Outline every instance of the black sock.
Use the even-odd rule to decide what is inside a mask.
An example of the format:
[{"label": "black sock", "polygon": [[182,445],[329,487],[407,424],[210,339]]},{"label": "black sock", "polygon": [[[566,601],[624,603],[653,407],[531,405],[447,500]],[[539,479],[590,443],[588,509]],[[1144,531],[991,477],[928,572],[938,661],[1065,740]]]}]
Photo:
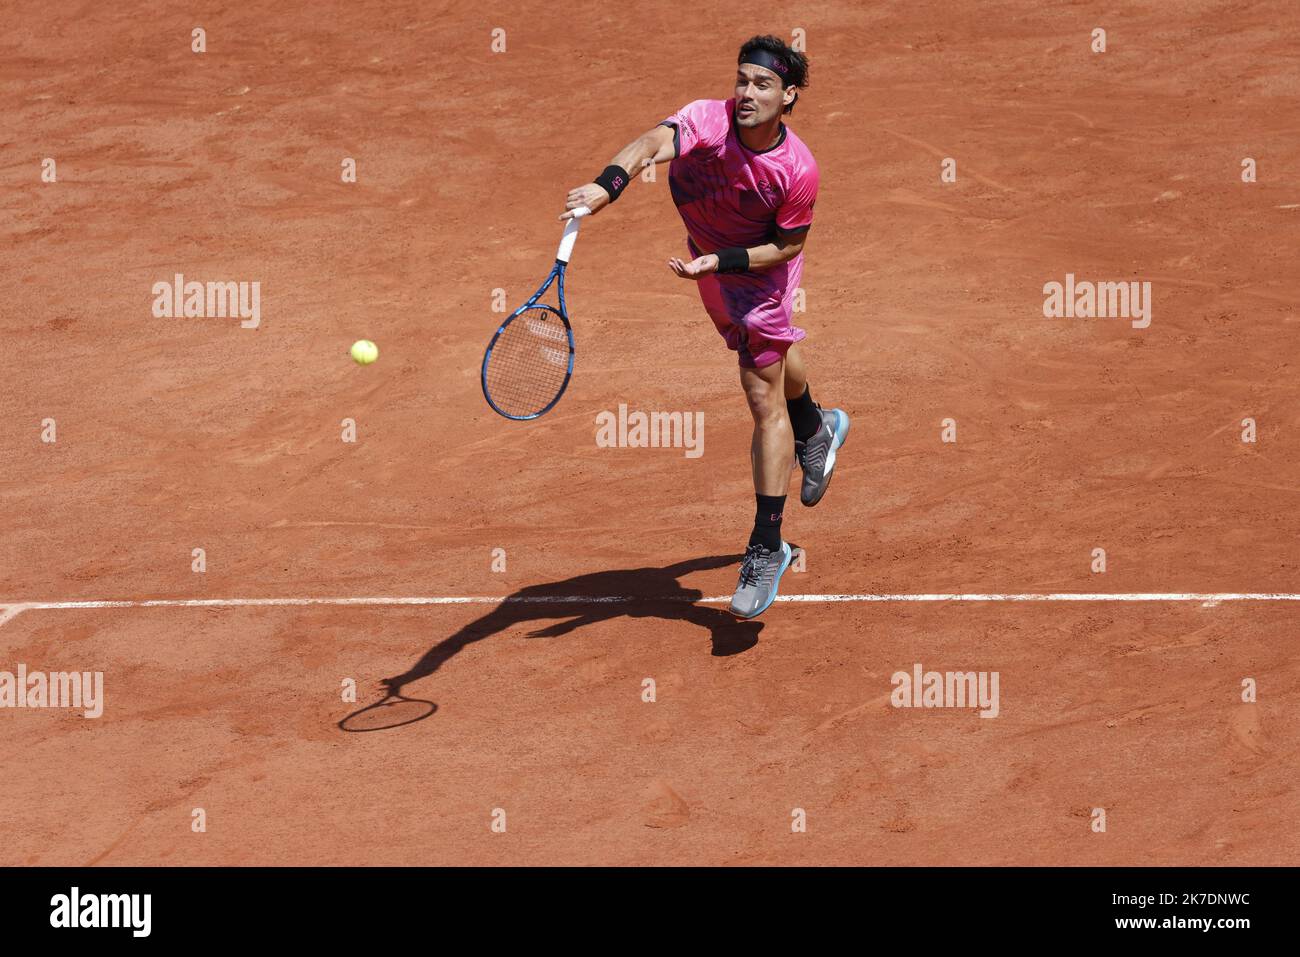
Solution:
[{"label": "black sock", "polygon": [[810,389],[807,385],[799,398],[787,401],[788,414],[792,425],[795,439],[802,442],[812,437],[822,427],[822,418],[819,409],[811,398]]},{"label": "black sock", "polygon": [[786,496],[769,496],[758,494],[754,529],[749,540],[749,545],[760,544],[770,551],[778,551],[781,545],[781,534],[780,529]]}]

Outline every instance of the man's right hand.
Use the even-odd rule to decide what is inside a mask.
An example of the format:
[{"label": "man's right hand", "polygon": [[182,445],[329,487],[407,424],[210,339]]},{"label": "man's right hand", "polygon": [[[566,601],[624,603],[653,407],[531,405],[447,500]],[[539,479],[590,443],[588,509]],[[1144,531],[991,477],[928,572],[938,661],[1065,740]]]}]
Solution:
[{"label": "man's right hand", "polygon": [[588,183],[569,191],[566,199],[565,210],[558,218],[563,221],[573,218],[573,211],[582,206],[588,207],[593,215],[610,203],[609,195],[604,188],[595,183]]}]

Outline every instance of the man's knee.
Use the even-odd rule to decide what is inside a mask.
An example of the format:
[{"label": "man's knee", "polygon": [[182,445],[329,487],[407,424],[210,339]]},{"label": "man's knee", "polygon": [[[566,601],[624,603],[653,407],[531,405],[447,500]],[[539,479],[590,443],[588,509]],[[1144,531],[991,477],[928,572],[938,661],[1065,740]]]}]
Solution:
[{"label": "man's knee", "polygon": [[747,403],[754,421],[760,424],[779,422],[786,413],[786,406],[783,391],[762,380],[756,380],[746,384],[745,390]]}]

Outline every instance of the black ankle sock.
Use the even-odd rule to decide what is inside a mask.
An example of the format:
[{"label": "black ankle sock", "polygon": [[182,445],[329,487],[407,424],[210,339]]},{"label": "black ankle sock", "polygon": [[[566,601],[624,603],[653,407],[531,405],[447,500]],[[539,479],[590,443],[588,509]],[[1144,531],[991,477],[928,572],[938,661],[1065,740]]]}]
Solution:
[{"label": "black ankle sock", "polygon": [[822,426],[821,412],[811,398],[810,389],[807,385],[799,398],[787,401],[788,412],[796,441],[806,441],[814,435]]},{"label": "black ankle sock", "polygon": [[749,540],[749,545],[760,544],[770,551],[777,551],[781,545],[781,523],[786,496],[769,496],[758,494],[754,529]]}]

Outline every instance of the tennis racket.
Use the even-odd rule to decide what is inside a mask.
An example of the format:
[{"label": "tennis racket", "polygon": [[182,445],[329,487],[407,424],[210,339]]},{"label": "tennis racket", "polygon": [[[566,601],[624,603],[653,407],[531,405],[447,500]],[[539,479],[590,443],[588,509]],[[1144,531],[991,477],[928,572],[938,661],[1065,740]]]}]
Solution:
[{"label": "tennis racket", "polygon": [[[567,313],[564,292],[565,271],[577,237],[581,217],[591,213],[588,207],[578,207],[566,224],[550,274],[533,296],[502,323],[488,344],[482,363],[481,379],[484,396],[490,407],[504,417],[514,420],[534,420],[553,408],[562,396],[572,375],[575,350],[574,337]],[[537,302],[553,284],[557,287],[558,307]]]}]

